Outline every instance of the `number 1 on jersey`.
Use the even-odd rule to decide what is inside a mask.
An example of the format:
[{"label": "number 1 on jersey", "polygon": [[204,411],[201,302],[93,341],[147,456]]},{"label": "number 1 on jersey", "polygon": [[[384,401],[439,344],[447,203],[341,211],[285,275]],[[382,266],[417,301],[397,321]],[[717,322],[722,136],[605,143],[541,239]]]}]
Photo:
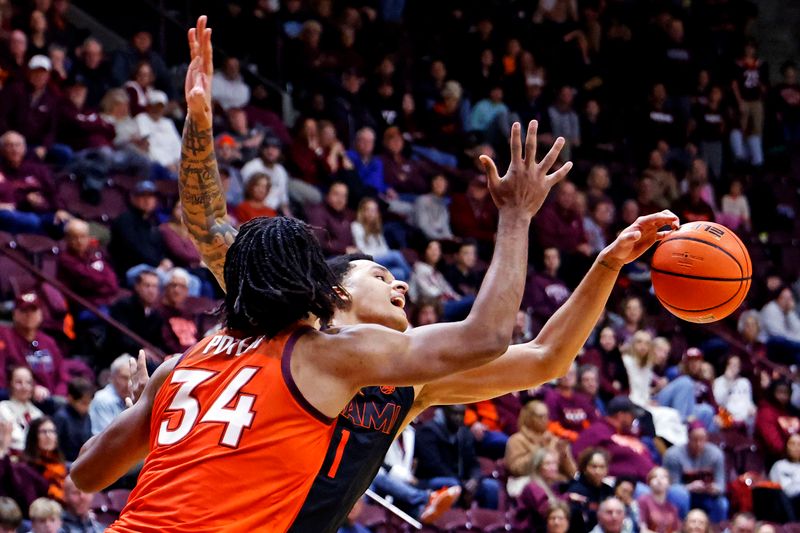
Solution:
[{"label": "number 1 on jersey", "polygon": [[[243,431],[251,426],[255,414],[252,408],[255,402],[255,395],[240,393],[241,389],[251,380],[259,369],[254,367],[245,367],[238,371],[214,401],[198,423],[221,423],[226,425],[219,444],[233,448],[238,447]],[[170,383],[177,383],[181,384],[167,411],[182,411],[181,421],[176,429],[169,429],[169,420],[162,421],[157,438],[158,445],[169,445],[177,443],[188,435],[196,424],[201,408],[199,402],[192,394],[195,388],[217,373],[199,369],[178,369],[173,372]],[[234,408],[225,407],[237,397]]]}]

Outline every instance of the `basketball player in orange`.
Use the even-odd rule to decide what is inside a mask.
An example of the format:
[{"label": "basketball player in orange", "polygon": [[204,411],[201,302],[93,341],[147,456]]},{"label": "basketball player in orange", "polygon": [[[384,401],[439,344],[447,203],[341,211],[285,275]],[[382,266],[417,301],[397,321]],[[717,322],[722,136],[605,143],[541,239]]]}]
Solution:
[{"label": "basketball player in orange", "polygon": [[[656,241],[670,232],[659,230],[665,226],[677,227],[677,217],[668,211],[640,218],[603,251],[582,282],[564,305],[546,324],[537,338],[527,344],[510,347],[502,357],[484,366],[414,386],[402,387],[364,387],[339,415],[334,436],[325,459],[290,531],[295,532],[334,532],[351,507],[372,481],[392,440],[419,412],[432,405],[474,402],[533,387],[564,374],[599,318],[617,278],[621,266],[636,259]],[[198,162],[204,172],[182,172],[180,178],[184,218],[208,265],[225,289],[223,271],[227,246],[237,233],[224,221],[227,212],[209,136],[200,142],[203,156]],[[330,324],[334,328],[375,322],[404,331],[408,323],[386,319],[392,314],[390,292],[406,286],[366,256],[354,254],[329,261],[339,283],[347,289],[347,306],[336,310]],[[203,123],[211,123],[211,108],[203,108]],[[487,165],[487,173],[495,180],[497,175],[493,165]],[[187,85],[187,90],[200,90],[197,86]],[[196,141],[184,135],[184,143]]]},{"label": "basketball player in orange", "polygon": [[[104,488],[146,457],[137,485],[112,532],[286,531],[297,515],[328,452],[337,416],[363,386],[407,386],[421,384],[492,361],[506,350],[521,299],[527,267],[527,243],[530,221],[552,187],[572,168],[569,163],[548,175],[565,141],[560,137],[541,163],[535,163],[536,123],[530,125],[524,151],[518,123],[511,130],[512,163],[502,179],[488,158],[483,163],[493,169],[488,184],[500,215],[494,256],[470,315],[463,321],[415,329],[406,333],[405,284],[394,283],[384,268],[374,263],[368,268],[370,281],[381,288],[383,299],[371,323],[344,327],[329,335],[311,327],[317,321],[330,322],[336,309],[346,307],[348,295],[324,260],[320,247],[307,225],[291,218],[258,218],[243,225],[225,254],[223,276],[228,292],[225,299],[225,330],[204,339],[180,357],[160,365],[137,402],[85,445],[70,474],[78,487],[91,492]],[[203,16],[188,34],[193,57],[187,76],[188,114],[184,134],[181,173],[195,177],[195,188],[182,185],[192,207],[215,208],[203,186],[219,179],[207,166],[214,160],[210,117],[211,32]]]}]

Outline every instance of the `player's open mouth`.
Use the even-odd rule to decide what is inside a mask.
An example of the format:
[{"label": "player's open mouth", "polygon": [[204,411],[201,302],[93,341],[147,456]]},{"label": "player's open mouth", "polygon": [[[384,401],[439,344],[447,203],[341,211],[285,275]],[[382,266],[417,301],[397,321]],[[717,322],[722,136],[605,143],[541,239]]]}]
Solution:
[{"label": "player's open mouth", "polygon": [[395,306],[400,308],[403,309],[405,304],[405,298],[402,296],[395,296],[391,298],[391,304]]}]

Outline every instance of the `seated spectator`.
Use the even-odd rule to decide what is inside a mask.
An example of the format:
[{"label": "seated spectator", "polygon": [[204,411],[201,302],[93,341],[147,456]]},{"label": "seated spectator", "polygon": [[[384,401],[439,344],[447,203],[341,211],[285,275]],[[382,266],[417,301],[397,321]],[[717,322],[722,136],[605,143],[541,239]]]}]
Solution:
[{"label": "seated spectator", "polygon": [[3,131],[14,130],[20,133],[33,148],[33,151],[39,160],[44,160],[55,141],[57,118],[58,97],[54,89],[49,85],[52,68],[52,64],[49,58],[43,55],[34,55],[28,62],[28,71],[26,81],[10,85],[4,90],[0,126]]},{"label": "seated spectator", "polygon": [[424,194],[428,188],[428,184],[423,175],[423,171],[419,162],[408,158],[404,154],[405,141],[398,127],[390,127],[384,132],[383,141],[384,153],[381,157],[384,170],[384,182],[390,195],[396,194],[401,195],[411,195],[415,196]]},{"label": "seated spectator", "polygon": [[67,388],[67,403],[61,406],[53,416],[53,421],[56,426],[60,450],[66,460],[71,463],[76,459],[82,446],[92,436],[91,423],[89,416],[89,407],[96,388],[86,379],[78,377],[69,381]]},{"label": "seated spectator", "polygon": [[598,164],[591,167],[587,176],[586,191],[587,199],[587,203],[598,202],[603,199],[607,199],[609,195],[608,191],[611,186],[611,178],[607,166]]},{"label": "seated spectator", "polygon": [[275,137],[280,143],[275,145],[280,148],[284,142],[279,136],[273,135],[265,128],[259,125],[251,126],[249,117],[246,110],[239,108],[231,108],[226,112],[228,125],[226,134],[234,141],[240,155],[237,159],[237,162],[243,161],[248,162],[257,157],[260,148],[264,146],[263,140],[267,137]]},{"label": "seated spectator", "polygon": [[558,455],[558,468],[563,479],[572,479],[577,471],[577,467],[570,451],[569,442],[558,437],[548,430],[549,416],[547,405],[541,401],[533,400],[524,405],[519,415],[519,432],[510,436],[507,443],[504,461],[509,478],[508,483],[508,491],[510,496],[517,497],[524,486],[524,480],[530,473],[530,467],[533,455],[538,449],[545,448],[556,451]]},{"label": "seated spectator", "polygon": [[154,84],[155,80],[152,65],[146,61],[139,61],[133,68],[125,73],[131,77],[126,81],[120,82],[117,84],[123,86],[129,98],[131,115],[135,117],[146,110],[148,103],[148,96],[149,92],[155,90]]},{"label": "seated spectator", "polygon": [[625,517],[623,521],[622,531],[626,532],[629,531],[636,533],[640,532],[640,519],[638,503],[634,498],[634,492],[637,484],[636,480],[631,479],[624,476],[616,477],[614,489],[615,496],[624,506]]},{"label": "seated spectator", "polygon": [[324,202],[320,205],[311,206],[308,211],[308,221],[321,245],[323,252],[328,256],[340,255],[347,253],[355,253],[357,250],[353,236],[351,224],[355,217],[347,207],[348,203],[348,186],[341,182],[333,182],[330,187],[325,197]]},{"label": "seated spectator", "polygon": [[478,271],[476,267],[477,259],[477,247],[475,242],[468,240],[464,240],[459,246],[454,262],[443,269],[443,274],[455,291],[462,296],[476,295],[478,291],[483,278],[482,273]]},{"label": "seated spectator", "polygon": [[182,206],[180,201],[177,201],[172,210],[170,219],[159,226],[159,231],[161,235],[167,258],[171,260],[174,266],[183,268],[190,270],[202,268],[201,265],[202,259],[199,252],[194,244],[187,228],[182,219]]},{"label": "seated spectator", "polygon": [[623,528],[627,519],[625,507],[624,503],[616,497],[612,497],[603,501],[598,508],[597,517],[597,524],[589,533],[621,533],[625,531]]},{"label": "seated spectator", "polygon": [[699,420],[707,430],[714,432],[718,429],[715,419],[718,412],[718,407],[714,399],[712,383],[702,376],[704,357],[703,352],[697,348],[691,347],[685,352],[682,365],[682,373],[657,393],[655,397],[660,405],[676,409],[680,415],[682,421],[687,422],[690,417]]},{"label": "seated spectator", "polygon": [[636,407],[627,397],[619,396],[611,400],[607,407],[607,416],[598,419],[580,434],[573,445],[573,452],[579,455],[586,449],[601,446],[608,451],[610,458],[608,466],[610,474],[614,476],[627,476],[643,482],[654,465],[648,447],[636,436],[632,432],[632,428]]},{"label": "seated spectator", "polygon": [[800,363],[800,316],[797,311],[795,298],[790,287],[781,287],[777,292],[777,296],[763,307],[760,313],[760,324],[768,339],[768,350],[770,357],[779,360],[787,360],[792,363]]},{"label": "seated spectator", "polygon": [[[258,157],[245,164],[242,168],[241,174],[243,179],[247,180],[256,173],[263,173],[269,175],[271,186],[264,204],[268,207],[283,215],[289,215],[290,178],[284,166],[279,162],[281,158],[281,141],[276,137],[269,136],[264,138]],[[317,204],[320,196],[317,190],[315,197],[308,196],[304,199],[297,197],[303,203]]]},{"label": "seated spectator", "polygon": [[8,430],[4,435],[7,440],[8,448],[16,452],[23,452],[29,426],[31,422],[43,416],[42,411],[33,404],[35,390],[33,376],[30,369],[26,367],[16,367],[9,374],[9,399],[4,401],[0,402],[0,420],[11,425],[9,434]]},{"label": "seated spectator", "polygon": [[[142,135],[138,124],[131,114],[130,107],[130,99],[128,95],[123,89],[116,88],[108,91],[100,102],[101,118],[107,123],[113,126],[115,134],[112,144],[115,150],[129,155],[128,160],[144,160],[147,164],[146,169],[130,168],[133,174],[142,177],[152,177],[156,179],[166,174],[166,171],[162,171],[160,165],[151,162],[147,156],[149,149],[149,140]],[[151,168],[156,170],[151,172]]]},{"label": "seated spectator", "polygon": [[62,516],[63,525],[61,533],[101,533],[105,528],[96,520],[92,511],[92,501],[95,494],[85,492],[78,488],[68,475],[64,485],[64,510]]},{"label": "seated spectator", "polygon": [[442,318],[446,321],[458,320],[458,317],[467,317],[476,297],[472,296],[462,297],[451,287],[437,267],[441,260],[442,254],[440,242],[434,240],[429,242],[420,261],[414,264],[413,271],[409,285],[409,297],[413,302],[435,301],[441,304],[443,308]]},{"label": "seated spectator", "polygon": [[439,174],[433,177],[431,184],[431,192],[420,196],[415,200],[413,214],[415,226],[422,231],[427,239],[436,240],[446,240],[453,239],[453,234],[450,224],[450,218],[448,206],[449,200],[446,195],[448,188],[448,180],[444,175]]},{"label": "seated spectator", "polygon": [[159,222],[156,211],[158,207],[159,200],[155,184],[150,181],[139,181],[131,192],[129,209],[114,220],[111,225],[111,240],[109,246],[109,251],[120,276],[124,276],[128,270],[139,265],[158,266],[164,258],[165,254],[163,239],[158,229]]},{"label": "seated spectator", "polygon": [[747,198],[743,193],[743,186],[741,180],[735,179],[730,182],[729,192],[722,197],[720,222],[735,231],[741,228],[745,231],[749,231],[751,227],[750,206]]},{"label": "seated spectator", "polygon": [[538,531],[545,527],[547,511],[558,499],[560,492],[557,484],[563,479],[559,476],[558,465],[558,453],[551,449],[542,447],[537,449],[533,454],[531,460],[529,481],[517,499],[517,509],[515,515],[515,526],[521,529]]},{"label": "seated spectator", "polygon": [[752,429],[756,408],[753,399],[752,386],[750,380],[741,376],[741,358],[734,354],[728,357],[724,373],[715,379],[713,385],[713,392],[716,403],[732,417],[733,421],[745,424]]},{"label": "seated spectator", "polygon": [[177,174],[181,147],[181,137],[173,121],[165,116],[165,111],[168,100],[167,96],[163,91],[154,90],[147,93],[147,105],[144,111],[135,116],[141,135],[148,139],[148,154],[150,159],[164,167],[174,174],[173,178],[177,178]]},{"label": "seated spectator", "polygon": [[143,28],[132,34],[130,45],[126,48],[117,49],[112,59],[112,79],[116,85],[122,85],[136,66],[144,62],[151,66],[153,79],[158,88],[171,96],[173,90],[170,82],[169,71],[161,55],[152,48],[153,37],[151,33]]},{"label": "seated spectator", "polygon": [[597,346],[593,350],[588,350],[581,359],[582,362],[593,364],[599,368],[599,394],[604,403],[610,401],[614,396],[628,394],[630,388],[627,370],[617,344],[617,340],[613,328],[607,326],[600,329]]},{"label": "seated spectator", "polygon": [[0,360],[3,366],[0,370],[4,379],[8,369],[21,366],[27,368],[31,371],[35,381],[33,397],[36,402],[41,402],[52,395],[65,396],[68,377],[63,362],[63,357],[55,339],[40,330],[43,320],[42,308],[43,304],[36,292],[30,291],[16,297],[11,327],[0,327]]},{"label": "seated spectator", "polygon": [[475,450],[475,440],[468,428],[464,424],[465,407],[461,405],[445,406],[433,420],[419,427],[415,446],[418,463],[416,472],[420,487],[435,490],[443,487],[460,485],[462,489],[462,501],[467,505],[475,499],[481,507],[493,509],[498,508],[499,485],[496,479],[482,477]]},{"label": "seated spectator", "polygon": [[527,278],[522,300],[522,306],[530,311],[537,332],[568,298],[571,292],[559,274],[561,266],[561,253],[557,247],[548,247],[543,250],[542,268],[530,273]]},{"label": "seated spectator", "polygon": [[777,110],[777,118],[782,130],[784,142],[791,146],[800,142],[800,85],[798,81],[798,69],[797,64],[791,61],[787,61],[781,67],[782,81],[773,88]]},{"label": "seated spectator", "polygon": [[476,453],[480,456],[495,460],[503,457],[508,439],[503,420],[493,400],[485,400],[466,405],[465,424],[473,434],[476,444]]},{"label": "seated spectator", "polygon": [[672,206],[672,210],[680,219],[684,223],[706,221],[715,222],[715,215],[712,206],[702,198],[703,190],[703,183],[694,179],[688,182],[688,192],[676,200]]},{"label": "seated spectator", "polygon": [[589,215],[583,217],[583,229],[593,254],[596,254],[603,250],[613,239],[612,229],[615,219],[615,208],[613,202],[607,198],[601,198],[593,201],[589,199]]},{"label": "seated spectator", "polygon": [[570,511],[568,505],[563,501],[559,500],[549,506],[546,516],[546,533],[566,533],[570,528]]},{"label": "seated spectator", "polygon": [[86,104],[91,108],[97,108],[104,96],[112,87],[111,83],[109,63],[104,58],[103,44],[96,38],[90,36],[84,40],[77,54],[77,61],[73,64],[71,72],[73,76],[80,76],[86,84],[87,90]]},{"label": "seated spectator", "polygon": [[48,497],[58,501],[63,501],[64,493],[64,482],[67,475],[67,467],[59,447],[56,427],[51,418],[44,416],[32,421],[27,435],[23,458],[28,465],[42,476],[48,483]]},{"label": "seated spectator", "polygon": [[642,530],[657,533],[679,533],[681,526],[678,510],[672,503],[667,500],[667,492],[670,485],[669,472],[664,468],[659,466],[652,469],[647,475],[647,483],[650,489],[650,493],[640,496],[637,501],[640,514]]},{"label": "seated spectator", "polygon": [[87,81],[80,76],[71,76],[66,82],[66,92],[65,97],[61,99],[57,112],[57,128],[56,139],[68,146],[77,152],[86,149],[111,149],[116,136],[116,131],[114,125],[106,122],[96,110],[87,106],[86,100],[88,93]]},{"label": "seated spectator", "polygon": [[277,212],[266,204],[271,188],[271,180],[269,174],[258,172],[250,175],[245,183],[244,196],[244,200],[233,210],[233,215],[241,225],[257,217],[273,217],[277,216]]},{"label": "seated spectator", "polygon": [[187,271],[181,268],[173,268],[167,281],[159,310],[164,320],[164,324],[162,332],[165,347],[168,354],[181,354],[198,342],[198,329],[197,316],[186,305],[186,300],[188,295],[190,276]]},{"label": "seated spectator", "polygon": [[573,363],[565,375],[557,380],[554,387],[545,391],[544,399],[548,407],[551,422],[548,427],[555,435],[574,443],[581,433],[598,419],[598,413],[590,398],[576,390],[577,380],[577,364]]},{"label": "seated spectator", "polygon": [[577,374],[577,386],[578,390],[589,398],[599,414],[605,415],[605,404],[599,396],[599,370],[595,365],[585,364],[578,367]]},{"label": "seated spectator", "polygon": [[60,532],[62,525],[62,521],[61,517],[63,511],[61,505],[53,499],[41,497],[34,501],[30,506],[29,512],[32,530],[28,533],[49,533]]},{"label": "seated spectator", "polygon": [[453,231],[458,237],[475,239],[479,244],[479,252],[481,256],[489,256],[488,252],[493,248],[493,242],[497,227],[498,216],[497,211],[490,196],[486,176],[480,175],[471,180],[466,192],[453,195],[450,207],[450,218]]},{"label": "seated spectator", "polygon": [[109,383],[95,394],[90,404],[89,412],[92,434],[96,435],[105,429],[126,407],[125,399],[131,395],[130,384],[131,377],[135,371],[136,362],[130,355],[125,354],[114,359],[110,366]]},{"label": "seated spectator", "polygon": [[353,148],[347,152],[348,158],[352,161],[364,187],[366,194],[373,195],[383,194],[387,192],[387,188],[384,178],[384,169],[382,160],[374,155],[375,141],[375,132],[370,128],[362,128],[356,133]]},{"label": "seated spectator", "polygon": [[723,453],[715,444],[708,442],[708,432],[701,422],[695,421],[690,424],[688,444],[672,446],[664,455],[664,467],[669,472],[671,485],[669,492],[669,500],[676,505],[681,516],[686,516],[690,508],[700,508],[707,512],[711,521],[717,523],[725,519],[728,511],[728,501],[725,495],[725,469]]},{"label": "seated spectator", "polygon": [[[116,302],[110,309],[110,315],[138,335],[160,349],[164,344],[162,335],[164,319],[157,307],[160,297],[160,284],[158,275],[152,270],[142,270],[136,277],[133,294]],[[137,353],[140,347],[137,342],[131,339],[122,333],[115,330],[109,332],[107,343],[108,356],[112,357],[122,353]],[[155,363],[161,362],[156,354],[148,353],[148,360]]]},{"label": "seated spectator", "polygon": [[723,533],[755,533],[757,524],[755,516],[751,513],[747,512],[740,512],[735,514],[731,520],[729,528],[726,528]]},{"label": "seated spectator", "polygon": [[320,142],[319,126],[316,120],[312,118],[306,118],[299,123],[295,138],[292,143],[288,155],[289,159],[288,166],[294,176],[308,184],[319,187],[327,183],[329,170],[326,163],[324,151]]},{"label": "seated spectator", "polygon": [[571,506],[571,526],[570,531],[577,533],[591,530],[597,524],[597,511],[601,502],[614,495],[612,487],[604,483],[604,478],[608,475],[609,461],[609,454],[604,448],[586,448],[578,457],[579,476],[568,484],[564,492]]},{"label": "seated spectator", "polygon": [[800,433],[796,433],[789,436],[786,442],[784,458],[775,462],[769,472],[769,477],[771,481],[778,483],[785,494],[791,501],[795,517],[800,516]]},{"label": "seated spectator", "polygon": [[621,316],[624,322],[614,330],[620,345],[626,345],[636,331],[644,330],[651,334],[651,336],[655,334],[655,331],[649,324],[641,298],[634,296],[629,296],[622,301],[621,308]]},{"label": "seated spectator", "polygon": [[411,268],[400,251],[390,249],[383,234],[383,222],[377,201],[372,198],[363,198],[359,204],[356,219],[351,224],[351,230],[356,248],[361,252],[372,256],[374,261],[386,267],[396,279],[406,281],[410,280]]},{"label": "seated spectator", "polygon": [[0,533],[16,533],[22,525],[22,513],[18,504],[12,499],[3,495],[0,499]]},{"label": "seated spectator", "polygon": [[652,337],[648,332],[641,330],[636,332],[623,349],[622,359],[627,373],[627,379],[630,386],[630,398],[633,402],[642,407],[648,407],[652,401],[652,385],[654,377],[651,358],[652,348]]},{"label": "seated spectator", "polygon": [[464,128],[461,115],[463,90],[460,84],[454,80],[447,80],[439,93],[440,99],[434,103],[428,115],[428,127],[429,139],[433,147],[442,152],[449,154],[455,154],[461,152],[463,147]]},{"label": "seated spectator", "polygon": [[790,435],[800,433],[800,416],[795,408],[790,404],[791,392],[791,385],[787,380],[777,379],[772,382],[765,397],[759,404],[755,419],[755,435],[761,451],[764,455],[767,467],[780,458],[784,451],[785,445]]},{"label": "seated spectator", "polygon": [[652,150],[650,153],[647,167],[643,170],[643,175],[652,179],[655,190],[654,200],[659,203],[660,207],[663,209],[669,208],[680,196],[678,181],[673,172],[666,167],[664,157],[659,150]]},{"label": "seated spectator", "polygon": [[[110,264],[103,255],[90,235],[90,229],[87,223],[79,219],[71,219],[64,227],[66,245],[58,256],[58,279],[68,287],[79,294],[90,302],[97,306],[106,307],[118,293],[119,288],[115,272]],[[79,320],[84,315],[78,314]]]},{"label": "seated spectator", "polygon": [[407,426],[399,436],[392,443],[384,459],[383,465],[371,485],[371,489],[384,496],[388,495],[393,498],[394,503],[424,523],[432,523],[457,501],[461,493],[461,486],[445,487],[437,491],[425,490],[417,487],[418,481],[413,473],[416,431],[412,426]]},{"label": "seated spectator", "polygon": [[657,201],[658,193],[653,179],[645,175],[640,178],[637,185],[637,193],[636,200],[639,207],[639,211],[641,215],[648,215],[662,210],[662,204]]},{"label": "seated spectator", "polygon": [[215,72],[212,78],[212,91],[214,101],[219,104],[222,109],[226,111],[232,108],[243,108],[249,103],[250,97],[250,88],[243,80],[240,71],[240,65],[239,60],[235,57],[227,57],[223,62],[222,67]]},{"label": "seated spectator", "polygon": [[567,141],[561,152],[561,157],[565,160],[571,159],[572,149],[580,148],[581,142],[580,120],[573,107],[573,103],[576,92],[572,87],[564,86],[559,89],[555,102],[547,110],[548,116],[552,131],[552,134],[555,138],[562,137]]},{"label": "seated spectator", "polygon": [[708,515],[701,509],[692,509],[686,516],[683,525],[682,533],[711,533],[712,531]]},{"label": "seated spectator", "polygon": [[498,147],[506,138],[511,125],[509,107],[503,102],[503,89],[501,83],[496,83],[489,89],[488,96],[476,102],[470,113],[467,124],[467,131],[475,131],[480,133],[485,141]]}]

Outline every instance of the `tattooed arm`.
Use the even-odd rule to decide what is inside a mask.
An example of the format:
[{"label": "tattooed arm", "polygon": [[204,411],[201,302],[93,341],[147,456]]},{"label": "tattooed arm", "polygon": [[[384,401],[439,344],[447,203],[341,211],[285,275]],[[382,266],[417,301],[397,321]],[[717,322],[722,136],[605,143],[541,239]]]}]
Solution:
[{"label": "tattooed arm", "polygon": [[182,139],[182,148],[179,177],[179,189],[182,206],[183,221],[199,250],[204,261],[223,289],[225,289],[224,274],[225,256],[238,231],[228,222],[225,196],[218,170],[212,133],[211,78],[213,73],[211,39],[211,29],[206,27],[206,16],[198,18],[197,28],[189,30],[188,40],[192,58],[186,77],[185,88],[188,111]]}]

